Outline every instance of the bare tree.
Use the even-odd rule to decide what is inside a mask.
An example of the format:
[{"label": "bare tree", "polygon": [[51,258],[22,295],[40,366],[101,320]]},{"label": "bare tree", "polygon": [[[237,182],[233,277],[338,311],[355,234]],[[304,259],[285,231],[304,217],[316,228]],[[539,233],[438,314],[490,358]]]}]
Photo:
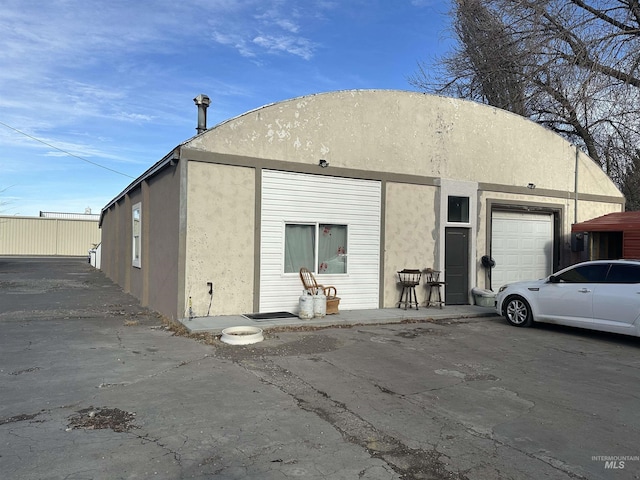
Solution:
[{"label": "bare tree", "polygon": [[625,195],[626,203],[626,210],[631,211],[631,210],[635,211],[640,210],[640,150],[636,150],[635,156],[628,165],[626,170],[624,173],[624,181],[621,189],[623,194]]},{"label": "bare tree", "polygon": [[[507,28],[501,21],[500,17],[496,15],[479,0],[458,0],[458,8],[454,10],[455,20],[453,25],[458,42],[458,46],[454,54],[441,60],[445,75],[454,73],[438,90],[464,98],[474,99],[522,115],[526,114],[524,103],[525,98],[522,79],[523,69],[520,60],[521,56],[518,47]],[[425,90],[431,89],[430,78],[425,64],[420,64],[418,74],[411,78],[410,82]]]},{"label": "bare tree", "polygon": [[422,90],[476,100],[526,116],[560,134],[581,147],[622,187],[636,158],[636,148],[640,141],[640,0],[455,0],[451,14],[457,45],[453,51],[438,61],[440,68],[431,72],[421,63],[417,73],[408,81]]}]

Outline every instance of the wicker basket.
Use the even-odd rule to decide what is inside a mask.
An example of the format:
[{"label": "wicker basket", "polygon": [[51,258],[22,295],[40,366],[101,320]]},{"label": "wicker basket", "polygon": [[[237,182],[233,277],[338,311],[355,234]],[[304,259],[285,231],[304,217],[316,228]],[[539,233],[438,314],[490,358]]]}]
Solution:
[{"label": "wicker basket", "polygon": [[338,314],[339,312],[339,308],[340,298],[338,297],[333,297],[331,298],[327,298],[326,307],[326,313],[327,315],[334,314]]}]

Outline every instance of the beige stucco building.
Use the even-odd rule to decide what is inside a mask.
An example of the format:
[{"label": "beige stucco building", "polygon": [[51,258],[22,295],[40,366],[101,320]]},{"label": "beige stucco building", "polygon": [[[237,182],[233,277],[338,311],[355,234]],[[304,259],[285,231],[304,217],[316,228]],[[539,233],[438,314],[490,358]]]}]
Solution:
[{"label": "beige stucco building", "polygon": [[[462,100],[402,91],[357,90],[312,95],[265,106],[219,124],[182,143],[143,174],[101,211],[103,272],[151,308],[173,318],[196,316],[296,310],[302,287],[297,272],[302,263],[315,272],[320,283],[336,285],[343,309],[394,307],[400,297],[396,271],[406,268],[442,270],[447,304],[472,303],[471,288],[494,288],[512,280],[538,278],[578,259],[570,247],[571,224],[624,209],[624,197],[595,162],[561,137],[522,117],[488,106]],[[483,268],[481,258],[486,255],[496,260],[494,269]],[[424,301],[426,291],[422,287],[417,296]]]}]

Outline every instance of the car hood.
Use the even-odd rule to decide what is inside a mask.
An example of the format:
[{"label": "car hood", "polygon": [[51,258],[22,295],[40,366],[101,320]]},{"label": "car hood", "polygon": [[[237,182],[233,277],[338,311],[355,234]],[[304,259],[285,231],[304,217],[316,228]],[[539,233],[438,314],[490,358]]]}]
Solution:
[{"label": "car hood", "polygon": [[548,277],[536,280],[522,281],[515,282],[504,285],[509,289],[521,287],[522,288],[535,287],[540,286],[548,282]]}]

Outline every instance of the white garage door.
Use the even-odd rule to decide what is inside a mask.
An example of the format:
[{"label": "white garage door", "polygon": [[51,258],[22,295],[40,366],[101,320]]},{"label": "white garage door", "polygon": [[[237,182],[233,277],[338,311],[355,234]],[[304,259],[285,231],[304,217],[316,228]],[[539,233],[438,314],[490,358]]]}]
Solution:
[{"label": "white garage door", "polygon": [[494,291],[498,291],[499,287],[505,284],[522,280],[529,280],[542,278],[552,273],[553,239],[553,216],[549,214],[538,214],[514,212],[501,212],[497,211],[492,213],[492,255],[496,263],[491,273],[491,286]]},{"label": "white garage door", "polygon": [[[316,276],[318,283],[335,286],[341,299],[340,310],[379,308],[380,237],[381,221],[381,182],[264,170],[262,178],[260,293],[259,312],[289,311],[298,312],[299,298],[303,289],[298,272],[285,272],[285,231],[288,225],[294,224],[339,225],[346,229],[346,253],[339,258],[346,260],[346,273],[331,272],[331,267]],[[311,269],[313,265],[304,265]]]}]

